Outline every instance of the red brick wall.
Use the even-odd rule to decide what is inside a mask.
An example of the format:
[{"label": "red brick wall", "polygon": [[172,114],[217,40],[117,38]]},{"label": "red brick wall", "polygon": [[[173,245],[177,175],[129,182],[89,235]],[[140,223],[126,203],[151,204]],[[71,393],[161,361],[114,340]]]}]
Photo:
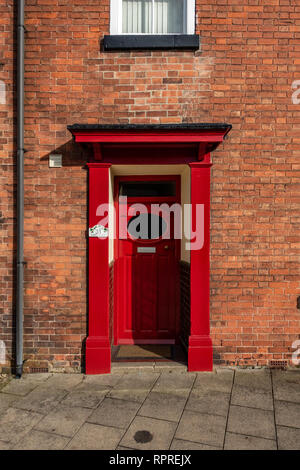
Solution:
[{"label": "red brick wall", "polygon": [[[291,343],[300,336],[300,312],[296,310],[296,298],[299,293],[299,275],[296,245],[299,239],[299,206],[296,187],[299,152],[299,106],[291,103],[291,83],[300,77],[299,27],[300,10],[295,1],[286,0],[211,1],[197,0],[197,31],[201,37],[201,52],[151,52],[109,53],[100,52],[99,41],[109,30],[109,0],[26,0],[26,107],[25,214],[26,218],[25,257],[27,264],[25,275],[25,355],[28,366],[35,361],[48,361],[54,369],[72,368],[79,370],[82,356],[82,342],[86,335],[86,263],[87,175],[84,166],[87,152],[73,145],[66,125],[76,123],[123,123],[228,122],[234,125],[228,140],[213,156],[212,184],[211,315],[213,344],[220,363],[241,364],[266,364],[273,359],[290,359]],[[0,41],[6,45],[3,54],[4,67],[0,72],[8,87],[8,106],[0,105],[0,115],[4,117],[0,146],[4,164],[1,174],[1,208],[5,222],[1,227],[1,293],[4,299],[0,330],[9,348],[11,340],[13,198],[12,69],[12,1],[1,2]],[[48,169],[49,152],[62,152],[63,169]]]}]

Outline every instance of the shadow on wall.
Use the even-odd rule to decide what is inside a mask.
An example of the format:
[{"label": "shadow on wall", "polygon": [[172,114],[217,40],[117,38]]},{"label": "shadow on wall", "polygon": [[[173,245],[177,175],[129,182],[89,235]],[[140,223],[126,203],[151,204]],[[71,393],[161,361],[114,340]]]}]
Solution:
[{"label": "shadow on wall", "polygon": [[[76,144],[71,138],[70,140],[58,147],[54,148],[40,158],[40,162],[47,167],[48,171],[53,173],[54,178],[59,178],[61,173],[62,175],[65,168],[78,167],[87,170],[86,163],[93,157],[93,149],[86,144],[80,145]],[[36,361],[35,365],[34,353],[28,353],[28,360],[26,359],[24,363],[24,369],[28,372],[33,370],[30,369],[35,369],[40,362],[46,365],[47,361]],[[49,158],[51,154],[62,156],[62,168],[53,168],[49,167]],[[82,372],[85,368],[85,339],[81,343],[80,360],[80,366]],[[88,244],[86,238],[86,277],[85,281],[86,285],[86,299],[88,299]],[[85,200],[87,209],[86,218],[86,237],[88,232],[88,191],[87,193],[87,200]],[[87,304],[86,317],[86,331],[82,331],[82,334],[88,335],[88,306]],[[24,279],[26,284],[26,277],[31,276],[31,272],[25,265]],[[82,177],[84,182],[88,185],[88,172],[85,170]],[[24,312],[26,316],[26,296],[25,298]],[[30,165],[31,164],[25,166],[25,173],[27,166],[27,170]],[[32,171],[37,171],[36,165]],[[24,350],[25,356],[26,358],[26,350]],[[25,227],[25,234],[26,232],[26,225]],[[66,322],[67,321],[67,314],[66,317]]]},{"label": "shadow on wall", "polygon": [[47,165],[51,154],[58,155],[62,155],[62,167],[68,167],[81,166],[82,168],[86,168],[86,163],[92,158],[93,154],[93,150],[88,144],[84,144],[78,145],[71,138],[71,140],[60,146],[52,150],[40,159],[41,162],[47,161]]}]

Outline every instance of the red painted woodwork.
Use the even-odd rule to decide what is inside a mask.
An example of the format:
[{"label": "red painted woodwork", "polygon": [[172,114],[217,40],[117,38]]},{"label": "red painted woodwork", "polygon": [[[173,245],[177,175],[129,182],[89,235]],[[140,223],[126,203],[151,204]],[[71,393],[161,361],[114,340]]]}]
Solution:
[{"label": "red painted woodwork", "polygon": [[[86,374],[94,374],[109,373],[111,364],[111,350],[109,338],[109,276],[108,253],[108,238],[89,238],[89,313],[88,326],[89,334],[86,340]],[[96,214],[97,208],[101,203],[108,203],[109,193],[109,169],[110,165],[104,164],[88,164],[89,170],[89,228],[97,224],[99,218]]]},{"label": "red painted woodwork", "polygon": [[75,136],[76,142],[83,143],[89,142],[96,143],[120,143],[124,144],[141,143],[182,143],[201,142],[216,143],[224,141],[225,130],[214,130],[210,131],[206,130],[163,130],[151,131],[147,130],[143,131],[139,130],[115,130],[111,131],[103,130],[90,130],[78,129],[76,130],[72,130],[72,134]]},{"label": "red painted woodwork", "polygon": [[[190,144],[137,144],[130,144],[126,145],[118,144],[93,144],[101,147],[101,161],[107,163],[127,165],[139,165],[148,164],[152,165],[179,164],[186,164],[198,160],[199,149],[198,143],[194,143]],[[98,158],[94,151],[93,155],[95,159]]]},{"label": "red painted woodwork", "polygon": [[[180,248],[179,240],[174,240],[174,218],[167,215],[163,209],[160,213],[158,208],[150,208],[151,204],[165,204],[170,205],[177,201],[180,194],[180,177],[140,176],[136,177],[115,178],[117,218],[121,204],[118,204],[118,192],[119,182],[123,180],[137,180],[142,181],[176,179],[177,183],[177,197],[131,198],[127,199],[129,207],[134,203],[143,204],[149,213],[161,215],[166,223],[166,228],[164,235],[171,235],[166,239],[162,238],[149,240],[128,238],[126,233],[124,237],[119,237],[115,244],[115,257],[114,344],[126,344],[175,343],[179,335],[179,270]],[[154,248],[156,253],[139,253],[138,248],[146,249],[150,247]],[[124,228],[132,216],[127,213],[123,215],[125,219]],[[117,234],[120,229],[117,225]]]},{"label": "red painted woodwork", "polygon": [[[76,142],[81,143],[88,143],[92,144],[94,151],[94,157],[95,161],[103,161],[103,151],[106,145],[112,149],[117,146],[121,146],[123,152],[129,146],[137,146],[146,145],[153,149],[156,145],[171,149],[175,144],[179,147],[186,146],[186,152],[187,156],[181,155],[181,163],[188,163],[193,155],[192,160],[202,160],[202,156],[212,151],[223,141],[230,130],[231,126],[217,127],[208,129],[202,127],[191,129],[170,129],[161,128],[151,129],[88,129],[83,126],[81,129],[79,125],[75,128],[69,128]],[[174,157],[169,152],[161,156],[160,161],[156,161],[156,165],[166,163],[172,164],[179,163],[179,158]],[[149,163],[149,161],[144,161],[143,151],[140,154],[137,163],[142,164]],[[122,156],[120,163],[129,164],[128,157]],[[120,160],[120,152],[116,152],[114,159]],[[196,146],[196,156],[195,158],[192,146]],[[133,164],[134,160],[129,156],[129,158]]]},{"label": "red painted woodwork", "polygon": [[[81,129],[78,127],[70,129],[76,142],[91,143],[94,153],[94,163],[89,163],[89,227],[94,226],[97,222],[96,210],[99,204],[108,202],[109,180],[109,168],[112,163],[133,164],[189,164],[191,171],[191,196],[192,212],[195,213],[196,204],[204,204],[204,245],[199,249],[191,251],[190,268],[190,314],[191,326],[188,349],[188,370],[195,371],[212,370],[212,342],[210,336],[209,313],[209,246],[210,230],[209,226],[210,212],[210,153],[223,141],[231,126],[203,129],[200,124],[199,129],[122,130]],[[177,309],[175,315],[175,335],[174,331],[174,313],[170,314],[174,304],[179,305],[179,289],[170,280],[170,273],[174,270],[173,280],[177,278],[177,270],[180,248],[180,240],[148,241],[144,240],[137,242],[115,242],[114,248],[117,268],[114,273],[119,284],[123,278],[123,287],[114,287],[114,303],[121,303],[116,292],[123,289],[123,301],[127,309],[122,312],[123,324],[115,321],[114,328],[115,341],[174,342],[179,335],[178,314]],[[110,373],[111,353],[109,334],[109,284],[108,239],[89,238],[89,335],[86,342],[86,374]],[[147,253],[138,258],[136,247],[148,243],[157,244],[157,257]],[[127,296],[133,297],[138,292],[134,308],[135,316],[130,317]],[[135,323],[141,319],[137,313],[140,308],[146,313],[143,322],[133,329],[128,324],[132,318]],[[164,287],[164,291],[169,293],[164,297],[157,287],[158,283]],[[165,243],[170,246],[167,256],[163,250]],[[162,324],[152,324],[157,318],[162,319]],[[125,260],[122,267],[117,265],[119,259]],[[159,263],[162,267],[160,277],[157,275]],[[131,293],[125,285],[128,281],[131,286]],[[150,300],[146,298],[144,293],[150,293]],[[156,176],[161,180],[167,176]],[[165,198],[166,203],[173,202]],[[150,204],[151,198],[145,202]]]},{"label": "red painted woodwork", "polygon": [[102,160],[102,149],[100,144],[98,143],[93,143],[94,157],[96,161],[98,161]]},{"label": "red painted woodwork", "polygon": [[188,350],[188,371],[208,371],[212,370],[213,364],[213,357],[212,342],[210,336],[209,305],[209,279],[210,275],[209,264],[210,236],[210,169],[211,165],[208,154],[203,162],[195,163],[190,163],[191,171],[191,192],[192,214],[192,220],[195,220],[195,216],[196,204],[204,204],[204,243],[202,248],[198,250],[191,250],[190,255],[191,270],[190,275],[190,319],[191,327]]}]

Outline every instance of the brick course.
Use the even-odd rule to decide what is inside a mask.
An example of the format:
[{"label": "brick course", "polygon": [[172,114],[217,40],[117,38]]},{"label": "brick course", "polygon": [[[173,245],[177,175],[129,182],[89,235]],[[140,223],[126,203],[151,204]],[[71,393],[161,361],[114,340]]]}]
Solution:
[{"label": "brick course", "polygon": [[[300,312],[295,308],[299,288],[299,151],[300,105],[292,104],[292,82],[300,78],[300,59],[299,42],[300,8],[295,0],[246,1],[196,0],[197,32],[201,37],[201,51],[155,51],[104,53],[99,48],[103,35],[109,33],[109,0],[26,0],[26,26],[25,191],[25,358],[36,363],[46,361],[53,370],[80,369],[87,321],[86,272],[87,173],[84,167],[88,151],[74,145],[65,126],[75,123],[141,123],[230,122],[233,128],[226,143],[212,155],[211,306],[212,337],[216,356],[221,364],[267,365],[270,360],[290,360],[292,342],[300,336]],[[2,0],[0,6],[0,79],[6,83],[6,104],[0,104],[1,199],[0,204],[1,273],[0,337],[6,343],[9,361],[13,353],[13,252],[15,244],[14,207],[15,173],[15,120],[13,80],[15,67],[14,10],[12,0]],[[63,153],[63,169],[48,169],[49,152]]]}]

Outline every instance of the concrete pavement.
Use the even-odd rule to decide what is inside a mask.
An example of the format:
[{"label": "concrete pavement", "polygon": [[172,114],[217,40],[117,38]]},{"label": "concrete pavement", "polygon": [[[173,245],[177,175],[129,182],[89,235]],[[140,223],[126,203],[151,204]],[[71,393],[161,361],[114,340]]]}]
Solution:
[{"label": "concrete pavement", "polygon": [[0,449],[153,449],[157,450],[270,449],[300,449],[300,370],[233,369],[217,368],[211,373],[188,373],[184,370],[140,368],[138,370],[121,368],[110,375],[98,376],[87,376],[80,374],[40,374],[24,375],[21,380],[10,379],[0,387]]}]

